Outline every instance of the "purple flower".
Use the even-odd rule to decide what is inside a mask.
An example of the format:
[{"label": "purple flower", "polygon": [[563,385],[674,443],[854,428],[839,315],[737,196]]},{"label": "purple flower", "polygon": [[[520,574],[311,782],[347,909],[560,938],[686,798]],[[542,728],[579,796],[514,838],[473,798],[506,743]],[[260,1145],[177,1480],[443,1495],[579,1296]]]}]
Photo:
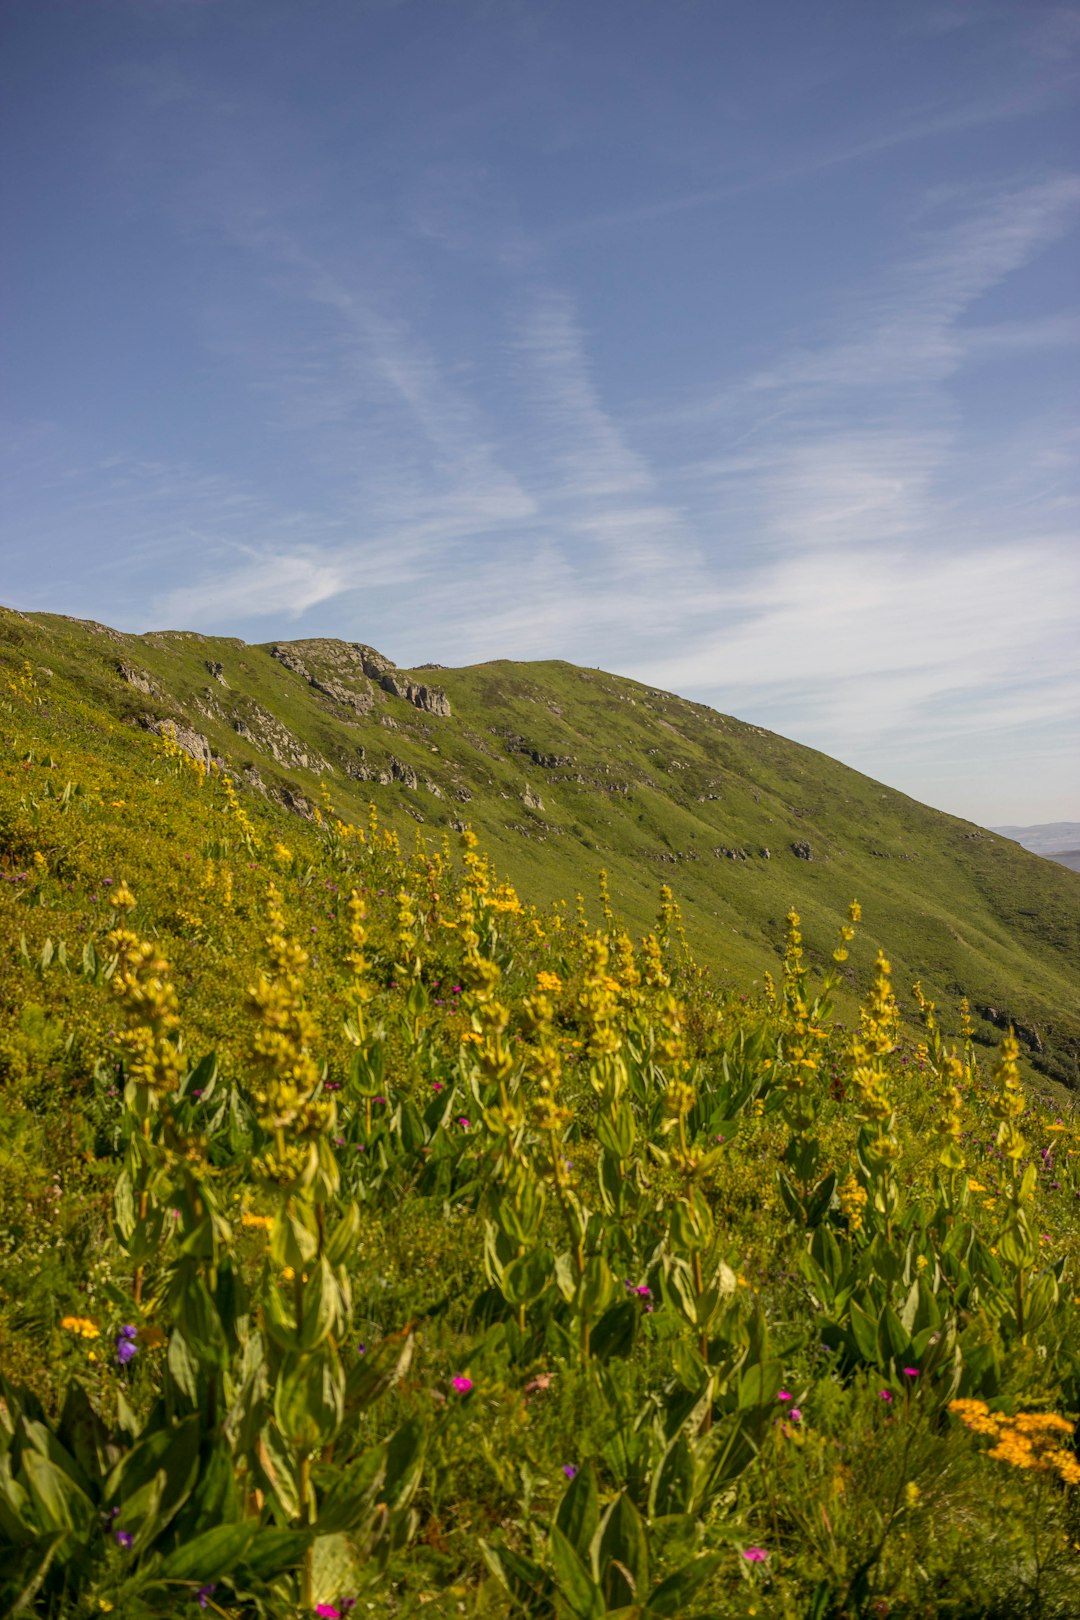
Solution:
[{"label": "purple flower", "polygon": [[122,1548],[126,1550],[132,1546],[133,1538],[132,1534],[126,1531],[118,1529],[114,1533],[116,1543]]},{"label": "purple flower", "polygon": [[360,1357],[364,1356],[366,1352],[366,1345],[363,1343],[359,1343],[357,1347],[357,1352]]},{"label": "purple flower", "polygon": [[563,1465],[562,1471],[568,1480],[572,1480],[576,1477],[578,1470],[577,1465],[570,1463]]},{"label": "purple flower", "polygon": [[800,1408],[796,1407],[791,1407],[789,1415],[794,1422],[800,1422],[802,1418],[802,1413]]},{"label": "purple flower", "polygon": [[891,1403],[893,1400],[893,1394],[889,1391],[884,1389],[879,1392],[879,1398],[887,1403]]},{"label": "purple flower", "polygon": [[198,1603],[201,1608],[205,1609],[209,1600],[216,1588],[216,1583],[210,1582],[199,1589],[196,1595]]},{"label": "purple flower", "polygon": [[115,1351],[118,1364],[123,1366],[129,1363],[138,1352],[135,1327],[131,1325],[126,1325],[121,1327],[115,1341]]},{"label": "purple flower", "polygon": [[766,1561],[769,1556],[768,1551],[759,1547],[753,1546],[744,1550],[743,1556],[747,1561],[755,1563]]},{"label": "purple flower", "polygon": [[470,1129],[470,1120],[465,1116],[459,1116],[457,1122],[463,1129]]},{"label": "purple flower", "polygon": [[651,1289],[646,1285],[643,1284],[636,1287],[634,1291],[638,1297],[647,1298],[651,1298]]},{"label": "purple flower", "polygon": [[783,1402],[789,1401],[794,1398],[790,1391],[784,1390],[780,1390],[777,1395],[777,1399]]},{"label": "purple flower", "polygon": [[466,1376],[458,1375],[451,1380],[452,1386],[455,1392],[461,1395],[468,1394],[474,1387],[472,1380]]},{"label": "purple flower", "polygon": [[913,1379],[919,1377],[919,1369],[914,1367],[904,1367],[903,1370],[904,1375]]}]

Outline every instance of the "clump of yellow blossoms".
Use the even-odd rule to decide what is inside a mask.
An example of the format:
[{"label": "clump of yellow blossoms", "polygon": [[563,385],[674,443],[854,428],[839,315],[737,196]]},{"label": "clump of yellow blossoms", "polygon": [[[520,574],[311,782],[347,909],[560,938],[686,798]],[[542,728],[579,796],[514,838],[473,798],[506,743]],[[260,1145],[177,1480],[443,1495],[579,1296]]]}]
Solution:
[{"label": "clump of yellow blossoms", "polygon": [[61,1319],[60,1324],[61,1329],[71,1332],[80,1337],[87,1339],[95,1339],[100,1336],[100,1330],[92,1320],[75,1316],[66,1316]]},{"label": "clump of yellow blossoms", "polygon": [[969,1430],[996,1442],[987,1455],[1017,1468],[1046,1473],[1056,1473],[1066,1485],[1080,1485],[1080,1460],[1062,1443],[1073,1435],[1073,1425],[1068,1420],[1053,1413],[1023,1412],[1011,1417],[1005,1414],[991,1412],[984,1401],[968,1398],[951,1401],[948,1409],[961,1419]]}]

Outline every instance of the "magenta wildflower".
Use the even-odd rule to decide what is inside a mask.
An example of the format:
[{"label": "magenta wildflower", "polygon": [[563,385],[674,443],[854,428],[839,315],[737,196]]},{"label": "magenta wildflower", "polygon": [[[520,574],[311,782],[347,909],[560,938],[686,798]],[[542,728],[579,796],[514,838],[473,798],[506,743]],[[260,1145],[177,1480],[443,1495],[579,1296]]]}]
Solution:
[{"label": "magenta wildflower", "polygon": [[794,1398],[791,1392],[784,1390],[780,1390],[777,1395],[777,1399],[783,1402],[789,1401]]},{"label": "magenta wildflower", "polygon": [[646,1285],[643,1284],[636,1287],[634,1291],[637,1296],[643,1298],[651,1298],[651,1289]]},{"label": "magenta wildflower", "polygon": [[801,1421],[802,1417],[801,1409],[797,1407],[792,1407],[790,1410],[790,1418],[796,1423]]},{"label": "magenta wildflower", "polygon": [[904,1375],[910,1378],[917,1378],[919,1375],[919,1369],[914,1367],[904,1367],[903,1369]]},{"label": "magenta wildflower", "polygon": [[879,1393],[879,1398],[887,1403],[891,1403],[893,1400],[893,1396],[890,1391],[883,1389]]},{"label": "magenta wildflower", "polygon": [[767,1560],[769,1556],[768,1551],[760,1547],[753,1546],[744,1550],[743,1556],[748,1562],[759,1563]]},{"label": "magenta wildflower", "polygon": [[459,1116],[457,1122],[463,1129],[470,1129],[470,1120],[465,1116]]},{"label": "magenta wildflower", "polygon": [[443,1082],[436,1080],[432,1082],[434,1091],[440,1092],[445,1088]]},{"label": "magenta wildflower", "polygon": [[570,1463],[563,1465],[562,1471],[568,1480],[572,1480],[576,1477],[578,1470],[577,1465]]},{"label": "magenta wildflower", "polygon": [[342,1620],[342,1613],[336,1606],[326,1603],[318,1603],[315,1608],[315,1612],[316,1616],[323,1617],[323,1620]]},{"label": "magenta wildflower", "polygon": [[474,1387],[473,1382],[468,1376],[458,1375],[452,1379],[452,1386],[455,1392],[462,1395],[469,1393]]}]

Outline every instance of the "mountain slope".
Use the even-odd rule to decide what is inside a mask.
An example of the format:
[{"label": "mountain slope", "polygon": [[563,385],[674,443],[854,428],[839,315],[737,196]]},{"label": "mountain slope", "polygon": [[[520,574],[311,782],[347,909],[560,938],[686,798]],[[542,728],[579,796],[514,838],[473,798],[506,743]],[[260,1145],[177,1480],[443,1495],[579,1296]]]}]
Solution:
[{"label": "mountain slope", "polygon": [[849,968],[862,983],[878,941],[887,947],[900,993],[918,976],[952,1026],[957,999],[968,995],[987,1041],[1013,1020],[1031,1060],[1045,1073],[1076,1087],[1080,1049],[1080,876],[1032,855],[1008,839],[924,806],[808,748],[640,683],[558,662],[402,671],[360,642],[306,641],[257,646],[180,631],[131,636],[77,620],[1,611],[0,657],[11,671],[28,661],[68,733],[103,751],[146,747],[145,731],[172,723],[184,747],[226,764],[261,813],[311,815],[322,794],[345,819],[363,821],[369,801],[403,834],[414,826],[434,836],[468,822],[522,892],[542,904],[580,888],[595,915],[598,873],[607,868],[614,906],[639,930],[654,918],[660,884],[674,888],[693,944],[721,979],[754,976],[773,964],[787,908],[800,910],[808,943],[825,954],[850,898],[860,898],[866,922]]}]

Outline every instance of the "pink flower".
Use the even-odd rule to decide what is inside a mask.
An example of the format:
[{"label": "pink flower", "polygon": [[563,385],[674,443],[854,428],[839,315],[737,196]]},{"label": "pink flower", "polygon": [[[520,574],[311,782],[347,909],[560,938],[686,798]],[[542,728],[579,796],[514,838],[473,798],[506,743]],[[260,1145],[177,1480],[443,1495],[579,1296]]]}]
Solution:
[{"label": "pink flower", "polygon": [[455,1392],[462,1395],[469,1393],[474,1388],[473,1381],[467,1376],[457,1375],[452,1380],[452,1386]]},{"label": "pink flower", "polygon": [[323,1618],[323,1620],[342,1620],[342,1613],[339,1609],[332,1605],[327,1603],[318,1603],[315,1608],[315,1614]]},{"label": "pink flower", "polygon": [[780,1390],[777,1395],[777,1399],[781,1401],[789,1401],[793,1399],[792,1393],[786,1390]]},{"label": "pink flower", "polygon": [[802,1416],[801,1409],[793,1406],[790,1411],[790,1416],[793,1421],[797,1422],[801,1421]]},{"label": "pink flower", "polygon": [[904,1367],[903,1371],[905,1376],[911,1378],[915,1378],[919,1376],[919,1369],[914,1367]]},{"label": "pink flower", "polygon": [[891,1392],[883,1389],[879,1393],[879,1398],[880,1398],[887,1403],[891,1403],[893,1400],[893,1396]]},{"label": "pink flower", "polygon": [[743,1557],[748,1561],[756,1563],[765,1561],[769,1556],[768,1551],[759,1547],[753,1546],[746,1549],[743,1553]]}]

